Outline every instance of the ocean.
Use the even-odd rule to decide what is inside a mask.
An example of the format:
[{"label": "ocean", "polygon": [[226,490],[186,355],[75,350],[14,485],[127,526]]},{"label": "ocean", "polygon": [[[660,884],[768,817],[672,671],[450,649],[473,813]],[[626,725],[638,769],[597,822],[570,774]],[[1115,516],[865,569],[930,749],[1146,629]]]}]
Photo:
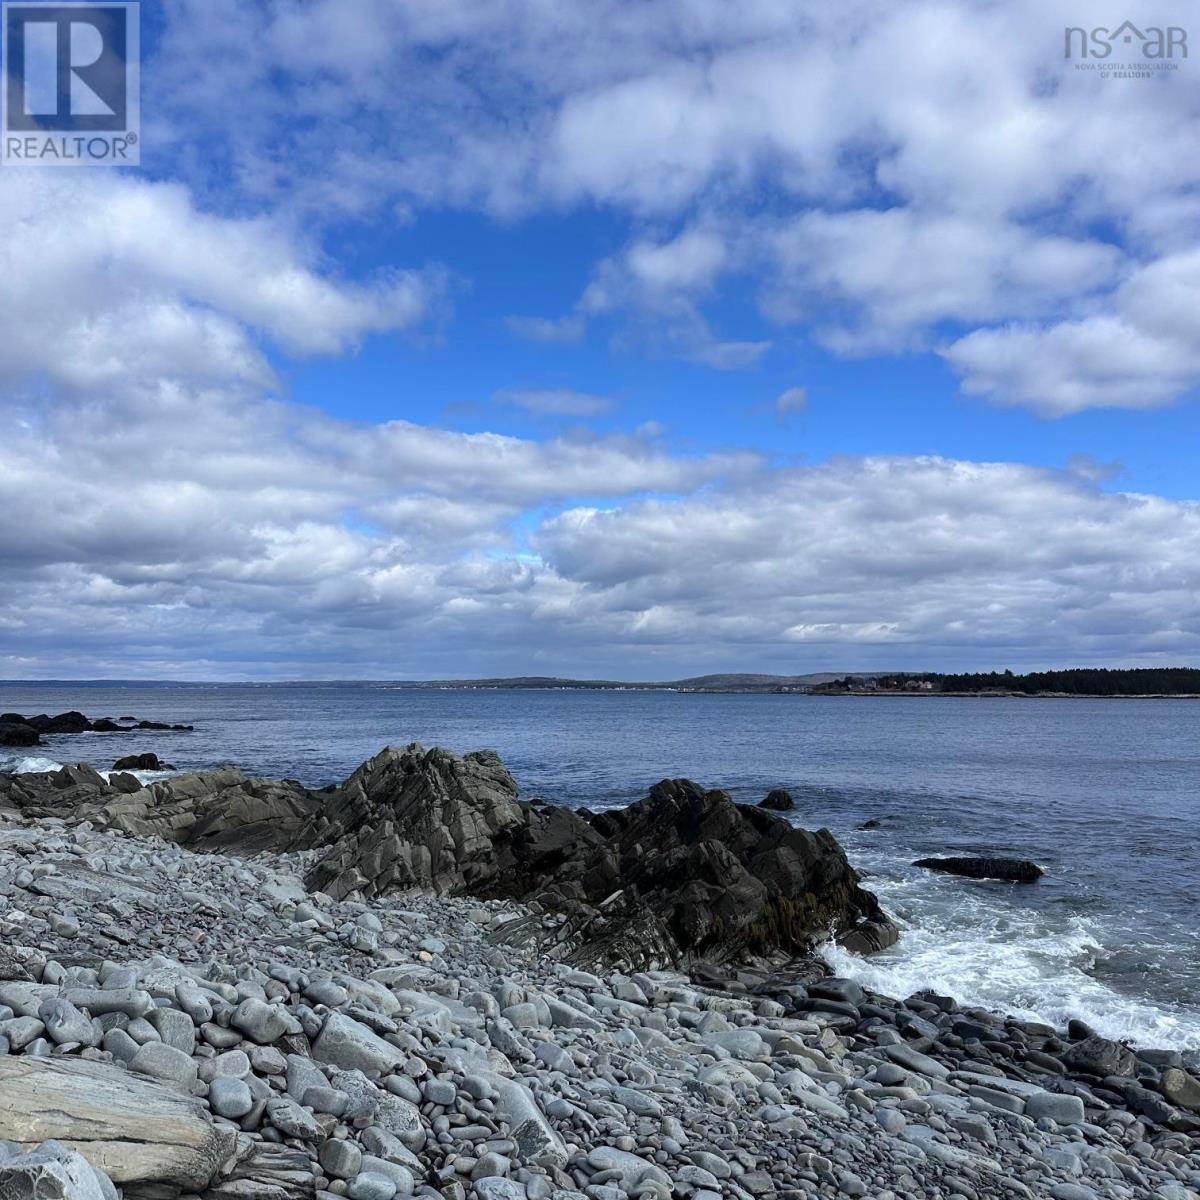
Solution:
[{"label": "ocean", "polygon": [[[686,776],[754,804],[772,787],[786,787],[796,799],[795,823],[831,829],[904,931],[896,948],[866,960],[829,949],[831,966],[882,992],[899,997],[930,987],[972,1004],[1060,1023],[1079,1016],[1106,1034],[1146,1046],[1200,1049],[1200,744],[1200,702],[1185,700],[1089,700],[707,694],[632,691],[408,690],[376,685],[0,685],[0,710],[29,714],[78,709],[89,715],[194,723],[196,732],[61,736],[33,752],[0,750],[0,770],[42,769],[76,760],[108,769],[117,756],[151,749],[183,771],[236,762],[250,773],[293,778],[315,786],[340,780],[385,744],[441,744],[461,752],[488,746],[500,752],[526,796],[593,808],[628,804],[660,778]],[[1031,857],[1047,871],[1039,883],[1024,886],[939,876],[909,865],[921,856],[978,853]],[[882,822],[874,831],[858,829],[870,817]]]}]

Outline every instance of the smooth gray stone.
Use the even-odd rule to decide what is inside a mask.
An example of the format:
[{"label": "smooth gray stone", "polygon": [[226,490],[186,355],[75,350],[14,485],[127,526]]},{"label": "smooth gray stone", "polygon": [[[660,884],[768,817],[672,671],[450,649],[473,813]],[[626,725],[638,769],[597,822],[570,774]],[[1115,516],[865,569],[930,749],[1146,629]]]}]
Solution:
[{"label": "smooth gray stone", "polygon": [[161,1042],[151,1042],[141,1046],[129,1064],[131,1070],[186,1088],[196,1081],[198,1072],[197,1062],[182,1051]]},{"label": "smooth gray stone", "polygon": [[287,1030],[290,1023],[286,1014],[281,1008],[252,997],[248,997],[239,1003],[230,1019],[231,1026],[241,1032],[249,1039],[259,1044],[271,1044],[278,1040]]},{"label": "smooth gray stone", "polygon": [[1077,1096],[1045,1092],[1029,1097],[1025,1103],[1025,1114],[1034,1120],[1047,1118],[1061,1125],[1072,1125],[1081,1124],[1085,1118],[1084,1102]]},{"label": "smooth gray stone", "polygon": [[339,1012],[331,1012],[325,1022],[320,1034],[312,1046],[312,1053],[315,1060],[343,1068],[388,1073],[400,1066],[407,1058],[403,1051],[385,1041],[365,1025]]},{"label": "smooth gray stone", "polygon": [[149,992],[132,988],[108,988],[100,989],[68,988],[62,992],[63,998],[94,1016],[99,1016],[109,1012],[120,1012],[132,1018],[143,1017],[155,1008],[154,1000]]},{"label": "smooth gray stone", "polygon": [[949,1075],[949,1070],[937,1061],[905,1045],[891,1045],[882,1047],[884,1054],[893,1061],[906,1069],[928,1077],[942,1079]]},{"label": "smooth gray stone", "polygon": [[211,1082],[209,1093],[209,1105],[213,1112],[226,1119],[238,1120],[247,1115],[254,1106],[254,1099],[248,1086],[242,1079],[226,1076],[219,1076]]},{"label": "smooth gray stone", "polygon": [[161,1007],[153,1010],[146,1018],[158,1032],[163,1042],[189,1055],[194,1052],[196,1045],[196,1028],[192,1020],[186,1013],[173,1008]]},{"label": "smooth gray stone", "polygon": [[318,1157],[321,1166],[325,1173],[333,1178],[347,1180],[360,1173],[363,1157],[362,1150],[355,1142],[332,1137],[321,1145]]},{"label": "smooth gray stone", "polygon": [[46,1032],[56,1044],[63,1045],[74,1043],[85,1046],[95,1046],[100,1040],[97,1029],[92,1020],[69,1001],[62,998],[55,998],[43,1002],[39,1008],[39,1018],[45,1026]]},{"label": "smooth gray stone", "polygon": [[397,1193],[397,1187],[394,1181],[387,1176],[372,1172],[362,1172],[349,1182],[347,1193],[351,1200],[393,1200]]}]

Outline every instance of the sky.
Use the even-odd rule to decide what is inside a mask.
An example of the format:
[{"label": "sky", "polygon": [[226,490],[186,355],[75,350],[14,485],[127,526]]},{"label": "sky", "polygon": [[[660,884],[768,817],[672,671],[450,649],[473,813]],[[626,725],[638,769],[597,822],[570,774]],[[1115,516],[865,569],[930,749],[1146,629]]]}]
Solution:
[{"label": "sky", "polygon": [[[232,679],[437,678],[536,674],[649,680],[723,671],[937,670],[1200,663],[1200,156],[1200,19],[1187,57],[1140,79],[1064,56],[1064,29],[1131,20],[1142,30],[1188,18],[1179,6],[1138,0],[1111,14],[1079,1],[642,0],[149,0],[141,5],[141,167],[0,167],[0,678]],[[1114,46],[1111,62],[1144,62],[1138,40]]]}]

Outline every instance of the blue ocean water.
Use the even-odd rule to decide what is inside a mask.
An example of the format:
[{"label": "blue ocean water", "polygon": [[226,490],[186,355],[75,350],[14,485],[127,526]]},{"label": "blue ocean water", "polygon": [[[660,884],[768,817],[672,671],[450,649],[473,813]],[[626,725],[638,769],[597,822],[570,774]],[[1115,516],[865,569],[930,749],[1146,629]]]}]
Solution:
[{"label": "blue ocean water", "polygon": [[[49,762],[84,761],[106,769],[119,754],[153,750],[183,770],[234,762],[248,771],[318,785],[339,780],[384,745],[419,741],[465,751],[486,746],[499,750],[526,795],[592,808],[633,802],[662,776],[686,776],[754,803],[775,786],[794,792],[797,824],[830,827],[905,931],[896,949],[867,960],[829,951],[836,967],[891,995],[933,986],[965,1001],[1053,1020],[1079,1015],[1106,1032],[1141,1044],[1200,1049],[1200,739],[1200,701],[915,698],[871,698],[545,690],[406,690],[373,685],[56,685],[0,684],[0,711],[55,712],[77,707],[85,713],[194,723],[195,733],[60,736],[35,753],[9,752],[0,770],[44,768]],[[914,869],[912,859],[941,852],[1010,854],[1035,859],[1048,873],[1036,886],[967,881]],[[872,832],[857,829],[869,817],[883,822]]]}]

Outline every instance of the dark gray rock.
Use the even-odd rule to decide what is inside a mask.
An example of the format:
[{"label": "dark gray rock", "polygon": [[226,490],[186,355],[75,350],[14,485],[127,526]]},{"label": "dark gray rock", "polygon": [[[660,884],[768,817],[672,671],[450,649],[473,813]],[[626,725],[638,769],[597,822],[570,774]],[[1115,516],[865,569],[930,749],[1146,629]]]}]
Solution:
[{"label": "dark gray rock", "polygon": [[1135,1076],[1137,1069],[1137,1059],[1133,1052],[1123,1045],[1098,1036],[1091,1036],[1072,1045],[1061,1057],[1068,1069],[1104,1078],[1110,1076]]},{"label": "dark gray rock", "polygon": [[125,756],[117,760],[113,765],[113,771],[148,771],[171,770],[176,769],[169,764],[163,763],[154,752],[150,752]]},{"label": "dark gray rock", "polygon": [[37,746],[41,743],[40,735],[37,729],[19,720],[11,720],[0,718],[0,746],[18,748]]},{"label": "dark gray rock", "polygon": [[784,789],[774,789],[760,802],[759,807],[770,811],[792,811],[795,807],[794,799],[789,792]]},{"label": "dark gray rock", "polygon": [[1043,869],[1031,861],[1006,858],[978,857],[950,857],[946,858],[927,858],[915,861],[914,866],[976,879],[993,879],[1014,882],[1033,883],[1044,874]]}]

